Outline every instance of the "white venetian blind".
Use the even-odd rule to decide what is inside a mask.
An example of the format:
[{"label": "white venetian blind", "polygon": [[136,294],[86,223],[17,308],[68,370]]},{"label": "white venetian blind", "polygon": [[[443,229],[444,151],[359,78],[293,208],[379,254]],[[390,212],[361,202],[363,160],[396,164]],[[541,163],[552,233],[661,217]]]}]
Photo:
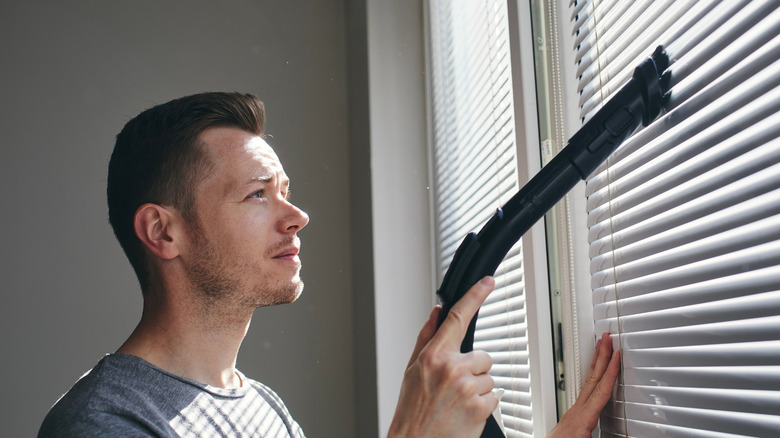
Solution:
[{"label": "white venetian blind", "polygon": [[665,115],[627,141],[588,181],[588,217],[594,313],[596,332],[611,331],[623,355],[623,367],[615,397],[602,416],[602,436],[673,437],[780,436],[780,1],[676,1],[672,0],[604,1],[572,2],[581,95],[581,115],[586,121],[630,75],[633,67],[660,43],[666,47],[671,59],[671,95]]},{"label": "white venetian blind", "polygon": [[[440,282],[458,246],[467,233],[479,230],[492,214],[518,190],[517,159],[514,128],[507,6],[505,1],[488,0],[472,1],[431,0],[429,4],[432,113],[433,123],[433,174],[438,276]],[[491,371],[497,386],[507,390],[501,401],[502,415],[509,437],[523,437],[532,435],[530,386],[528,367],[524,278],[521,246],[518,242],[496,271],[496,288],[481,309],[475,337],[475,349],[487,350],[495,362]]]}]

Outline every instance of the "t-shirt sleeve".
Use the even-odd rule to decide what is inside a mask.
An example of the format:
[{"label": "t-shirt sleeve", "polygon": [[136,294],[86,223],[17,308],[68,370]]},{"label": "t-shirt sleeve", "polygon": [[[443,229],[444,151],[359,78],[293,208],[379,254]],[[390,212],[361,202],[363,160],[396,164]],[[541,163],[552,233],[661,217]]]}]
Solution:
[{"label": "t-shirt sleeve", "polygon": [[82,437],[86,438],[99,437],[156,437],[160,435],[130,418],[111,413],[89,410],[68,418],[59,418],[55,415],[48,416],[39,430],[38,438],[59,438]]}]

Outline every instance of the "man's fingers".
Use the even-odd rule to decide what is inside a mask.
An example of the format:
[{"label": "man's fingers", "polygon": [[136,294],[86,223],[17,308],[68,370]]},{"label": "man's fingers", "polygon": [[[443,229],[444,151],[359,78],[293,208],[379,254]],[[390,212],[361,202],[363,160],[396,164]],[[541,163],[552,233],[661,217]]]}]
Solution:
[{"label": "man's fingers", "polygon": [[599,339],[596,344],[593,357],[589,369],[589,374],[592,373],[595,367],[596,361],[598,357],[598,352],[599,352],[602,341],[602,339]]},{"label": "man's fingers", "polygon": [[427,321],[419,332],[413,352],[407,365],[407,369],[414,363],[422,350],[429,342],[436,332],[436,324],[441,310],[441,306],[435,306],[432,310]]},{"label": "man's fingers", "polygon": [[594,390],[604,374],[610,361],[612,354],[612,342],[609,333],[604,333],[597,345],[598,348],[596,349],[589,373],[585,381],[581,390],[581,394],[587,399]]},{"label": "man's fingers", "polygon": [[595,388],[590,395],[585,404],[586,411],[591,411],[591,415],[598,415],[610,398],[620,370],[620,351],[614,351],[607,368],[602,376],[595,386]]},{"label": "man's fingers", "polygon": [[598,380],[605,370],[606,369],[612,355],[612,341],[609,333],[603,333],[599,347],[596,353],[596,359],[594,367],[594,374]]},{"label": "man's fingers", "polygon": [[474,387],[476,395],[483,395],[491,393],[494,388],[495,384],[493,378],[489,374],[485,373],[474,377]]},{"label": "man's fingers", "polygon": [[499,404],[500,400],[498,396],[492,392],[492,390],[480,396],[484,402],[487,407],[487,412],[492,413],[496,408]]},{"label": "man's fingers", "polygon": [[468,291],[450,310],[446,318],[438,330],[435,336],[435,341],[441,343],[445,348],[454,349],[459,349],[461,343],[466,333],[470,322],[474,315],[495,286],[495,282],[493,278],[488,276],[483,278]]},{"label": "man's fingers", "polygon": [[470,365],[469,367],[472,374],[477,375],[487,373],[491,369],[492,365],[492,359],[489,354],[484,351],[478,350],[476,351],[472,351],[466,354],[467,361],[469,361]]},{"label": "man's fingers", "polygon": [[612,394],[614,386],[621,368],[621,351],[612,351],[612,346],[609,334],[605,333],[599,343],[591,365],[591,369],[584,385],[573,406],[565,414],[549,436],[560,437],[585,436],[590,437],[592,431],[598,423],[599,417]]}]

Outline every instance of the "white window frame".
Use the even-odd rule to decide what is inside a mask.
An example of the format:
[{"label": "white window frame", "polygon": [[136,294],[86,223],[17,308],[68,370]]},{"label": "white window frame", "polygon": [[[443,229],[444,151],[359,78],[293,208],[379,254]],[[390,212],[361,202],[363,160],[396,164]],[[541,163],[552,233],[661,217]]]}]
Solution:
[{"label": "white window frame", "polygon": [[[557,244],[555,251],[560,251],[565,258],[557,263],[569,263],[564,272],[568,272],[571,278],[559,278],[558,282],[563,286],[560,321],[563,326],[561,345],[555,346],[562,348],[565,360],[563,370],[554,370],[565,375],[565,398],[558,394],[558,417],[574,403],[588,371],[591,359],[595,351],[595,333],[593,320],[587,233],[585,182],[578,183],[556,207],[558,211],[548,213],[558,215],[557,230],[546,230],[543,239],[548,239],[553,232],[558,234],[554,240]],[[510,0],[510,4],[520,3],[520,11],[527,10],[530,16],[532,8],[544,8],[544,30],[537,25],[532,34],[528,36],[530,42],[525,45],[533,52],[521,61],[531,58],[531,62],[536,62],[535,58],[547,56],[555,77],[561,79],[555,84],[560,94],[552,103],[562,107],[553,109],[560,112],[554,117],[561,126],[552,126],[562,138],[556,139],[560,144],[546,144],[551,150],[546,151],[544,162],[548,161],[565,146],[567,141],[580,127],[577,86],[575,79],[576,66],[564,55],[574,44],[574,37],[569,30],[571,26],[567,15],[569,0],[542,1],[538,0],[518,1]],[[536,97],[534,93],[534,106],[526,111],[538,111]],[[541,139],[537,130],[537,138],[534,144],[539,145],[547,139]],[[556,367],[555,358],[550,358],[551,367]],[[532,24],[529,20],[526,29],[531,29]]]},{"label": "white window frame", "polygon": [[[539,221],[522,237],[527,283],[526,299],[528,307],[529,357],[531,375],[534,436],[545,436],[557,423],[554,362],[552,353],[553,345],[552,327],[550,321],[550,308],[545,229],[543,221]],[[513,36],[512,47],[513,90],[515,94],[515,130],[517,138],[518,171],[521,186],[530,180],[541,168],[541,156],[538,123],[533,48],[533,35],[531,31],[531,12],[527,3],[508,0],[510,32]]]}]

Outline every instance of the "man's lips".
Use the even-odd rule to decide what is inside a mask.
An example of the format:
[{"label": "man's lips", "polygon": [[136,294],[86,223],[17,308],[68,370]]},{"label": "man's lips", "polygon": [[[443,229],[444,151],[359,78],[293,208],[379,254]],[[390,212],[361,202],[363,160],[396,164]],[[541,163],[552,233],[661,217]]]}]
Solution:
[{"label": "man's lips", "polygon": [[271,247],[267,252],[271,259],[283,261],[291,261],[296,263],[300,263],[298,256],[300,249],[300,241],[295,235],[286,239],[281,240]]},{"label": "man's lips", "polygon": [[289,247],[291,248],[286,248],[277,253],[273,258],[275,259],[286,260],[298,261],[299,248],[295,247]]}]

